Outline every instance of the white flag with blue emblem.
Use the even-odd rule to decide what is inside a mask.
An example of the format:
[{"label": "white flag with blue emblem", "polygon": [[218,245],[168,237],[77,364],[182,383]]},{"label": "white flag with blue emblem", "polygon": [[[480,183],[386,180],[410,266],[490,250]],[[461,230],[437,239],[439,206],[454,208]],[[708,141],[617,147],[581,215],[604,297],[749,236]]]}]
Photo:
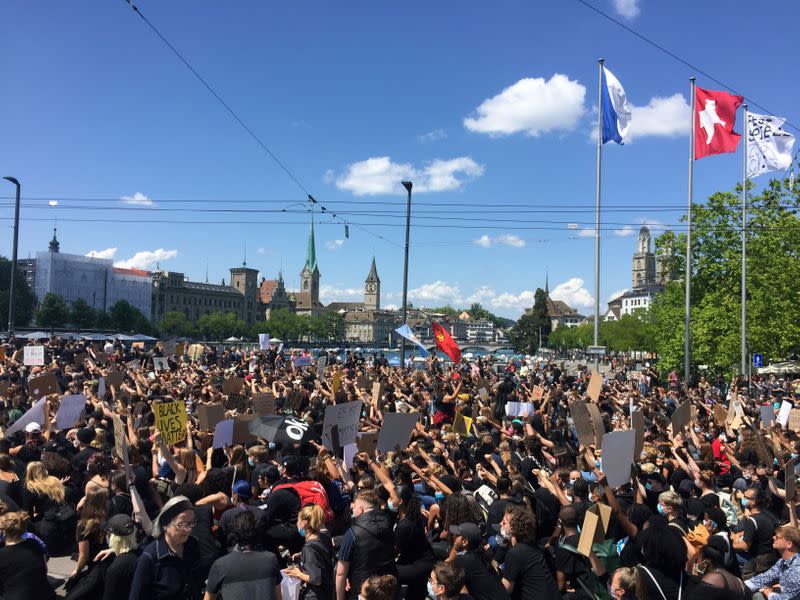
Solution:
[{"label": "white flag with blue emblem", "polygon": [[418,347],[422,356],[426,357],[430,354],[428,351],[419,339],[413,332],[408,324],[405,324],[395,330],[399,335],[408,340],[414,344]]},{"label": "white flag with blue emblem", "polygon": [[631,119],[631,108],[628,102],[625,91],[617,78],[607,69],[603,66],[602,73],[601,107],[602,119],[602,144],[612,140],[622,145],[630,127]]}]

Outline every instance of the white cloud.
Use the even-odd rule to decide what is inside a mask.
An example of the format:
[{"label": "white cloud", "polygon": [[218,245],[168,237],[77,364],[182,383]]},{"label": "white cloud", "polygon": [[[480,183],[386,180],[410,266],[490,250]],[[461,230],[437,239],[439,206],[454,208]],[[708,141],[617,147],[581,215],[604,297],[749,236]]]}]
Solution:
[{"label": "white cloud", "polygon": [[172,259],[178,255],[178,251],[174,249],[170,251],[160,248],[152,251],[142,251],[138,252],[132,257],[128,259],[114,263],[114,266],[122,268],[136,268],[146,270],[154,266],[161,261]]},{"label": "white cloud", "polygon": [[340,239],[334,239],[336,240],[331,240],[325,243],[326,246],[329,250],[334,251],[340,248],[341,248],[344,243],[344,240]]},{"label": "white cloud", "polygon": [[473,241],[474,244],[482,247],[487,248],[491,247],[492,243],[492,239],[488,235],[484,234],[479,238]]},{"label": "white cloud", "polygon": [[484,234],[480,238],[473,240],[473,244],[477,245],[484,248],[489,248],[493,245],[505,245],[517,248],[525,247],[527,241],[513,234],[503,234],[493,238],[488,235]]},{"label": "white cloud", "polygon": [[629,291],[629,288],[623,288],[625,289],[617,290],[615,291],[610,294],[607,300],[607,303],[612,301],[620,296],[625,293]]},{"label": "white cloud", "polygon": [[118,248],[114,247],[98,251],[94,250],[87,253],[86,256],[96,258],[109,259],[114,258]]},{"label": "white cloud", "polygon": [[320,285],[320,299],[325,303],[336,301],[354,301],[363,300],[364,290],[357,288],[340,288],[330,285]]},{"label": "white cloud", "polygon": [[266,250],[264,247],[260,247],[256,249],[256,253],[260,255],[264,255],[266,254]]},{"label": "white cloud", "polygon": [[439,141],[447,138],[447,133],[442,129],[436,129],[425,133],[418,136],[418,140],[421,142],[427,143]]},{"label": "white cloud", "polygon": [[530,136],[535,136],[557,130],[572,130],[577,126],[584,113],[585,86],[561,74],[554,74],[548,81],[543,78],[525,78],[504,89],[496,96],[486,99],[475,109],[476,116],[464,118],[464,126],[471,131],[497,136],[509,135],[522,132]]},{"label": "white cloud", "polygon": [[140,192],[136,192],[133,196],[122,196],[120,199],[123,203],[128,204],[140,206],[154,206],[155,202],[147,196]]},{"label": "white cloud", "polygon": [[335,180],[335,172],[331,169],[327,169],[324,174],[323,177],[323,182],[327,184],[333,183]]},{"label": "white cloud", "polygon": [[470,157],[464,156],[446,160],[436,159],[421,168],[414,167],[411,163],[394,163],[389,156],[369,158],[349,165],[345,173],[336,178],[336,186],[340,189],[349,191],[356,195],[405,194],[404,190],[400,184],[405,180],[412,180],[414,192],[437,192],[458,190],[466,182],[483,174],[485,168]]},{"label": "white cloud", "polygon": [[614,235],[621,237],[626,237],[634,235],[635,232],[633,227],[630,225],[625,225],[622,227],[614,230]]},{"label": "white cloud", "polygon": [[584,287],[584,280],[578,277],[574,277],[556,286],[550,293],[550,297],[555,300],[560,300],[577,309],[594,308],[594,298],[590,292]]},{"label": "white cloud", "polygon": [[667,137],[677,137],[689,134],[691,114],[688,103],[682,94],[677,93],[668,97],[653,97],[646,106],[632,106],[630,133],[631,138],[650,136]]},{"label": "white cloud", "polygon": [[399,310],[399,307],[395,304],[388,304],[384,306],[381,309],[391,311],[395,311]]},{"label": "white cloud", "polygon": [[440,280],[423,285],[408,291],[408,297],[424,306],[431,306],[449,303],[450,304],[461,304],[461,293],[459,287]]},{"label": "white cloud", "polygon": [[575,232],[578,237],[589,238],[595,238],[595,227],[575,227],[570,229]]},{"label": "white cloud", "polygon": [[637,17],[640,13],[639,0],[613,0],[614,7],[618,14],[626,18],[631,19]]}]

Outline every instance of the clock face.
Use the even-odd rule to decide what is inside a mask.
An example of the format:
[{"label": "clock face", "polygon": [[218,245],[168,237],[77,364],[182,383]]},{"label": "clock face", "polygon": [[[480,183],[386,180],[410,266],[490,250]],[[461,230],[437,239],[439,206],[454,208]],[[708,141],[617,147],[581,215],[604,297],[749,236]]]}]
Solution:
[{"label": "clock face", "polygon": [[367,292],[372,293],[374,293],[376,289],[376,284],[374,283],[368,283],[366,286],[366,288]]}]

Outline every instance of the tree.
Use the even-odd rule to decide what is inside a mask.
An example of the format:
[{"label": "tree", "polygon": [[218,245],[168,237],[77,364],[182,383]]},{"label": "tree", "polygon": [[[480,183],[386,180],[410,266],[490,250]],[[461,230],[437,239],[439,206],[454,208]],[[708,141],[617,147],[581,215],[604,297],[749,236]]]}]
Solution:
[{"label": "tree", "polygon": [[345,320],[343,315],[335,312],[325,312],[320,318],[321,337],[328,340],[343,340],[345,335]]},{"label": "tree", "polygon": [[138,309],[125,300],[119,300],[111,306],[110,311],[111,320],[115,329],[121,331],[135,331],[140,324],[144,316]]},{"label": "tree", "polygon": [[232,312],[221,312],[219,311],[201,315],[197,322],[197,331],[207,339],[221,340],[233,336],[242,336],[246,333],[247,327],[245,323],[237,318],[236,314]]},{"label": "tree", "polygon": [[84,329],[89,328],[94,324],[96,317],[94,310],[90,307],[86,301],[82,299],[78,299],[72,302],[72,307],[69,319],[73,326],[79,329]]},{"label": "tree", "polygon": [[547,304],[547,296],[541,288],[537,288],[534,295],[534,306],[521,317],[508,333],[509,340],[516,351],[533,355],[540,346],[540,338],[542,346],[546,346],[551,330],[551,322],[548,315]]},{"label": "tree", "polygon": [[266,323],[266,332],[270,333],[271,337],[286,340],[295,337],[297,332],[296,315],[285,308],[278,308],[271,311],[269,320]]},{"label": "tree", "polygon": [[[792,191],[788,180],[773,180],[758,194],[751,194],[749,198],[747,240],[747,325],[748,349],[762,353],[772,360],[780,360],[800,350],[800,303],[797,290],[800,279],[800,220],[797,215],[800,204],[800,189]],[[706,204],[693,206],[691,358],[693,364],[706,364],[714,371],[730,373],[738,370],[740,349],[741,311],[741,224],[740,189],[733,192],[718,192],[711,196]],[[681,368],[684,360],[684,282],[675,280],[655,298],[652,308],[656,347],[663,368]],[[676,272],[683,274],[686,262],[686,235],[674,235],[675,255],[672,264]],[[657,249],[663,246],[659,237]]]},{"label": "tree", "polygon": [[[18,268],[16,272],[15,281],[15,321],[17,326],[24,326],[29,324],[34,315],[34,311],[36,303],[36,297],[34,293],[27,284],[23,272]],[[9,307],[10,287],[11,261],[3,257],[0,257],[0,314],[4,320],[8,313]]]},{"label": "tree", "polygon": [[183,312],[175,311],[169,311],[164,316],[158,325],[158,329],[165,335],[170,336],[191,337],[194,332],[194,328],[193,324],[189,322],[187,318]]},{"label": "tree", "polygon": [[100,310],[96,310],[94,316],[94,326],[95,328],[104,330],[113,328],[114,326],[113,321],[111,317],[107,312]]},{"label": "tree", "polygon": [[37,324],[45,328],[63,327],[68,321],[70,316],[69,309],[64,299],[59,295],[52,293],[46,293],[36,314],[36,320]]}]

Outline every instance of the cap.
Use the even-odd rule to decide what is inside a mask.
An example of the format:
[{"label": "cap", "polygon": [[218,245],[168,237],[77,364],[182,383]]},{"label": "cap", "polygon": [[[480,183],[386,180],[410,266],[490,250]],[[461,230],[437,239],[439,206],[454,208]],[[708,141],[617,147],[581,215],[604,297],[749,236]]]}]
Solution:
[{"label": "cap", "polygon": [[249,482],[245,480],[238,480],[233,484],[232,488],[232,492],[242,499],[246,500],[250,498],[252,494],[251,486]]},{"label": "cap", "polygon": [[105,529],[109,533],[120,536],[127,536],[134,532],[134,522],[128,515],[122,514],[118,514],[113,516],[107,521]]},{"label": "cap", "polygon": [[96,433],[94,429],[87,427],[80,429],[77,433],[77,437],[80,442],[84,444],[89,444],[95,439]]},{"label": "cap", "polygon": [[30,433],[41,433],[42,430],[40,425],[39,424],[35,422],[30,422],[32,423],[28,423],[25,427],[25,432]]},{"label": "cap", "polygon": [[454,536],[463,536],[469,543],[470,549],[476,549],[480,547],[482,536],[479,526],[470,522],[466,522],[459,525],[453,525],[449,527],[449,532]]}]

